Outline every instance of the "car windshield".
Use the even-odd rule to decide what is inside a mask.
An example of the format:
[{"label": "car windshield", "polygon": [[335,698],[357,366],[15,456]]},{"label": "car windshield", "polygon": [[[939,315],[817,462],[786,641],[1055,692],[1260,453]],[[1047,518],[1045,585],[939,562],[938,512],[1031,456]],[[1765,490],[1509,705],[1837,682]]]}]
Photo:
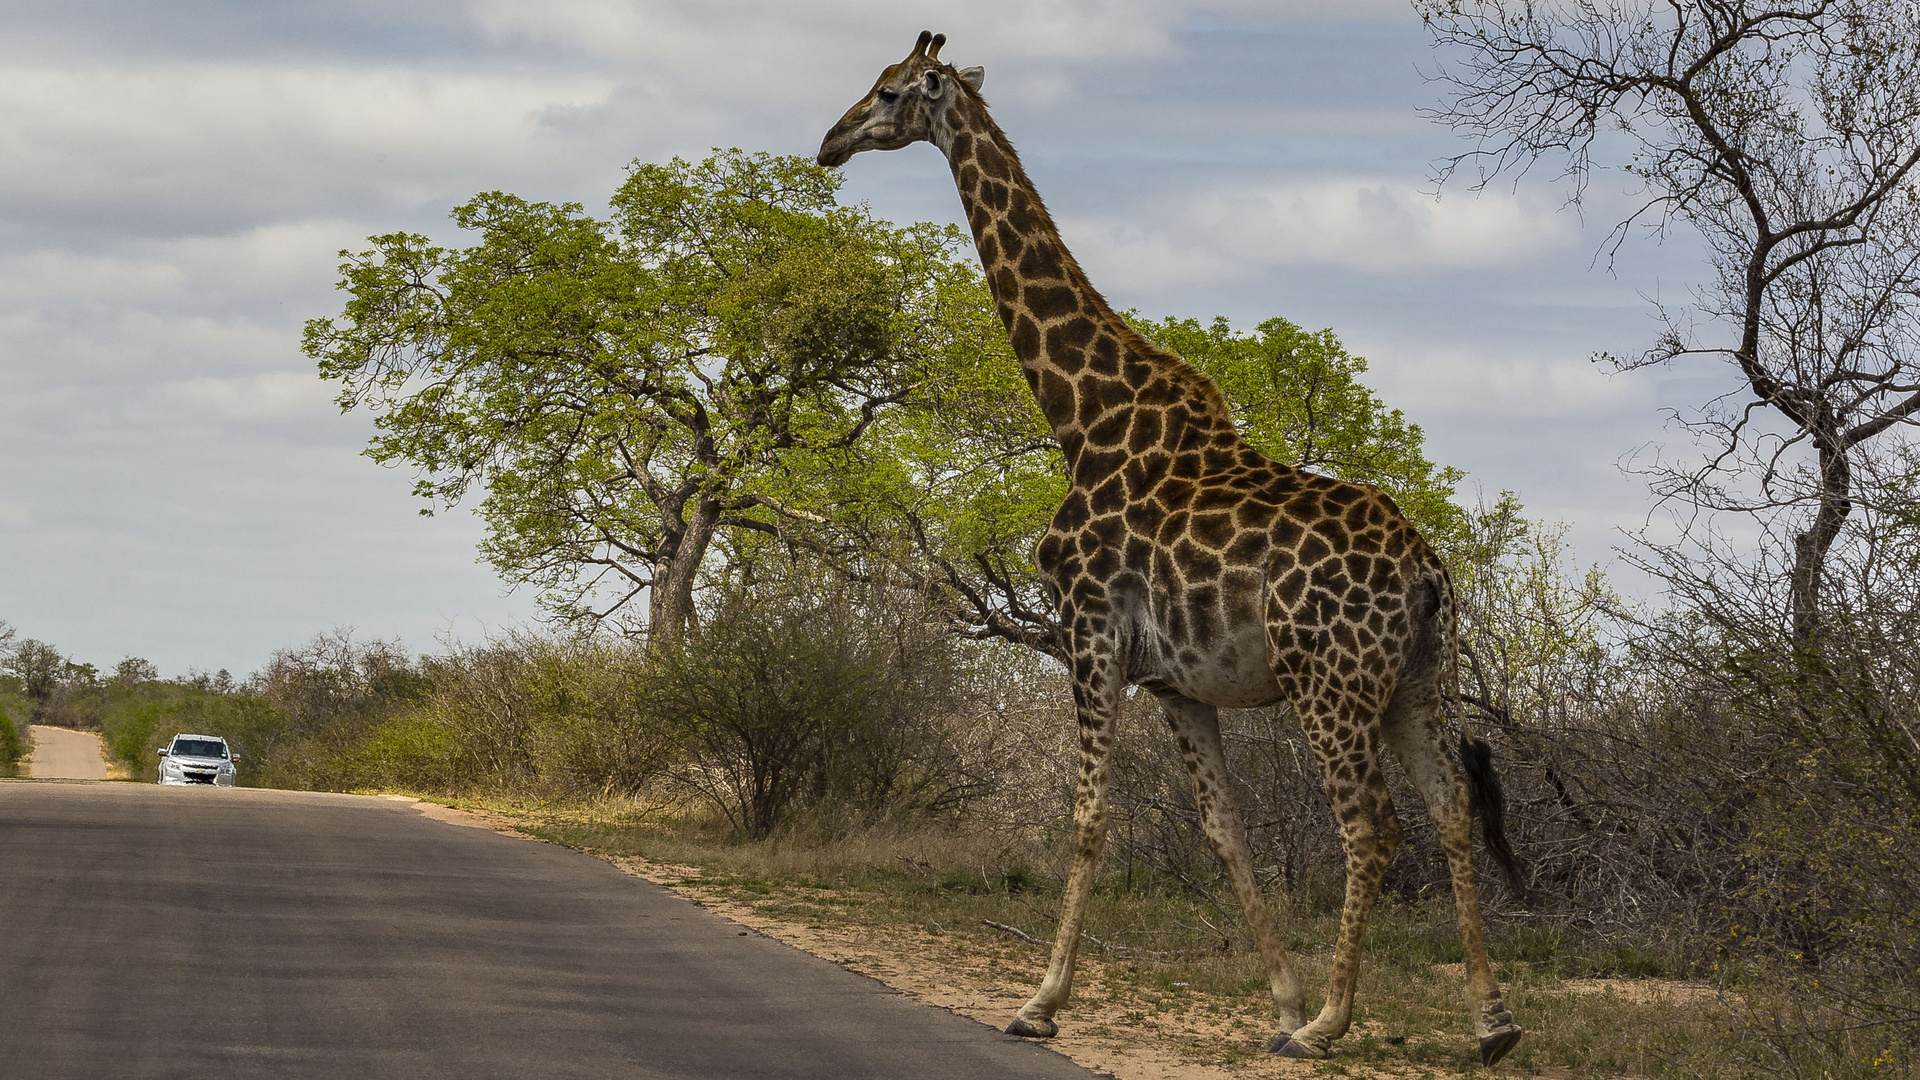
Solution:
[{"label": "car windshield", "polygon": [[176,739],[170,753],[179,756],[191,756],[215,758],[226,758],[226,746],[220,741],[197,739]]}]

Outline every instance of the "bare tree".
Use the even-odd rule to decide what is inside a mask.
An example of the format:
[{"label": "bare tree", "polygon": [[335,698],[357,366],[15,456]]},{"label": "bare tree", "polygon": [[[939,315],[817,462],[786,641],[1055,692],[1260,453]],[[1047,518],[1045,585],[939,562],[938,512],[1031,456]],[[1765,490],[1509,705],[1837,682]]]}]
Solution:
[{"label": "bare tree", "polygon": [[[1714,270],[1689,311],[1663,311],[1668,329],[1645,354],[1613,362],[1633,369],[1703,354],[1735,366],[1743,388],[1683,417],[1708,452],[1698,464],[1660,467],[1655,490],[1703,509],[1791,515],[1791,557],[1785,560],[1792,640],[1807,645],[1819,629],[1828,557],[1858,499],[1855,468],[1920,414],[1920,206],[1920,7],[1908,0],[1796,0],[1766,5],[1740,0],[1416,0],[1441,54],[1448,99],[1431,115],[1479,144],[1442,164],[1440,181],[1517,176],[1543,159],[1559,161],[1577,203],[1596,168],[1611,160],[1640,181],[1643,201],[1609,236],[1610,253],[1640,224],[1659,232],[1688,225],[1704,240]],[[1705,342],[1694,326],[1705,315]]]}]

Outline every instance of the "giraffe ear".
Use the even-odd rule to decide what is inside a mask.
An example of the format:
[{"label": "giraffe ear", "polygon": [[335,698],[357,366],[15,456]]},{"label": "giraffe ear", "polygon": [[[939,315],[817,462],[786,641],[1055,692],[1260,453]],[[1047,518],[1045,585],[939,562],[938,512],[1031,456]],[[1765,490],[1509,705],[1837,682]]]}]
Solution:
[{"label": "giraffe ear", "polygon": [[983,87],[985,73],[983,67],[975,66],[957,71],[958,76],[970,85],[977,91]]}]

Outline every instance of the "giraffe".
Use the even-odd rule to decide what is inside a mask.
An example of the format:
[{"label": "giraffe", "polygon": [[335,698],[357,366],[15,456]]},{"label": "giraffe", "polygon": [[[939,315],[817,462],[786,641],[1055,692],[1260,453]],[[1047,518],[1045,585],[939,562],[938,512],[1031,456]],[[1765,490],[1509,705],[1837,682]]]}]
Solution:
[{"label": "giraffe", "polygon": [[[1454,595],[1443,564],[1384,492],[1272,462],[1241,438],[1221,393],[1199,371],[1140,337],[1113,312],[1072,257],[980,92],[985,72],[940,61],[944,36],[922,32],[907,59],[891,65],[825,136],[817,160],[836,168],[858,153],[931,141],[948,159],[993,298],[1025,377],[1063,452],[1072,487],[1034,552],[1067,638],[1080,749],[1072,865],[1043,984],[1005,1030],[1018,1036],[1049,1037],[1070,991],[1076,951],[1107,829],[1109,762],[1121,694],[1132,684],[1156,694],[1193,782],[1206,836],[1229,877],[1264,964],[1283,1029],[1269,1049],[1289,1057],[1324,1058],[1349,1026],[1365,927],[1400,832],[1382,766],[1389,747],[1430,810],[1448,859],[1465,959],[1468,1005],[1483,1062],[1494,1064],[1523,1034],[1504,1005],[1483,940],[1472,855],[1472,821],[1478,809],[1491,851],[1515,874],[1501,831],[1498,788],[1486,743],[1463,731],[1453,755],[1442,700],[1459,679]],[[1243,824],[1231,802],[1216,710],[1290,703],[1316,755],[1346,853],[1347,893],[1324,1008],[1309,1022],[1303,990],[1256,882]]]}]

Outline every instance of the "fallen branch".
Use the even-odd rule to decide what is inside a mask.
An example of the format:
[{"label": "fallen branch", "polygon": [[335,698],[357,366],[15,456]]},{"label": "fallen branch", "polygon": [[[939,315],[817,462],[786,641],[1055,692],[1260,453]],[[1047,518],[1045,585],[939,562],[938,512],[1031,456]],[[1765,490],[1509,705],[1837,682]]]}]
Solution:
[{"label": "fallen branch", "polygon": [[1015,936],[1032,944],[1044,946],[1048,944],[1034,937],[1018,927],[983,919],[983,924],[987,926]]},{"label": "fallen branch", "polygon": [[[1088,932],[1083,931],[1080,936],[1106,951],[1130,955],[1141,955],[1164,959],[1174,955],[1164,951],[1136,949],[1132,947],[1107,943]],[[982,923],[987,926],[1015,936],[1032,944],[1043,946],[1049,944],[1017,927],[989,920],[982,919]]]}]

